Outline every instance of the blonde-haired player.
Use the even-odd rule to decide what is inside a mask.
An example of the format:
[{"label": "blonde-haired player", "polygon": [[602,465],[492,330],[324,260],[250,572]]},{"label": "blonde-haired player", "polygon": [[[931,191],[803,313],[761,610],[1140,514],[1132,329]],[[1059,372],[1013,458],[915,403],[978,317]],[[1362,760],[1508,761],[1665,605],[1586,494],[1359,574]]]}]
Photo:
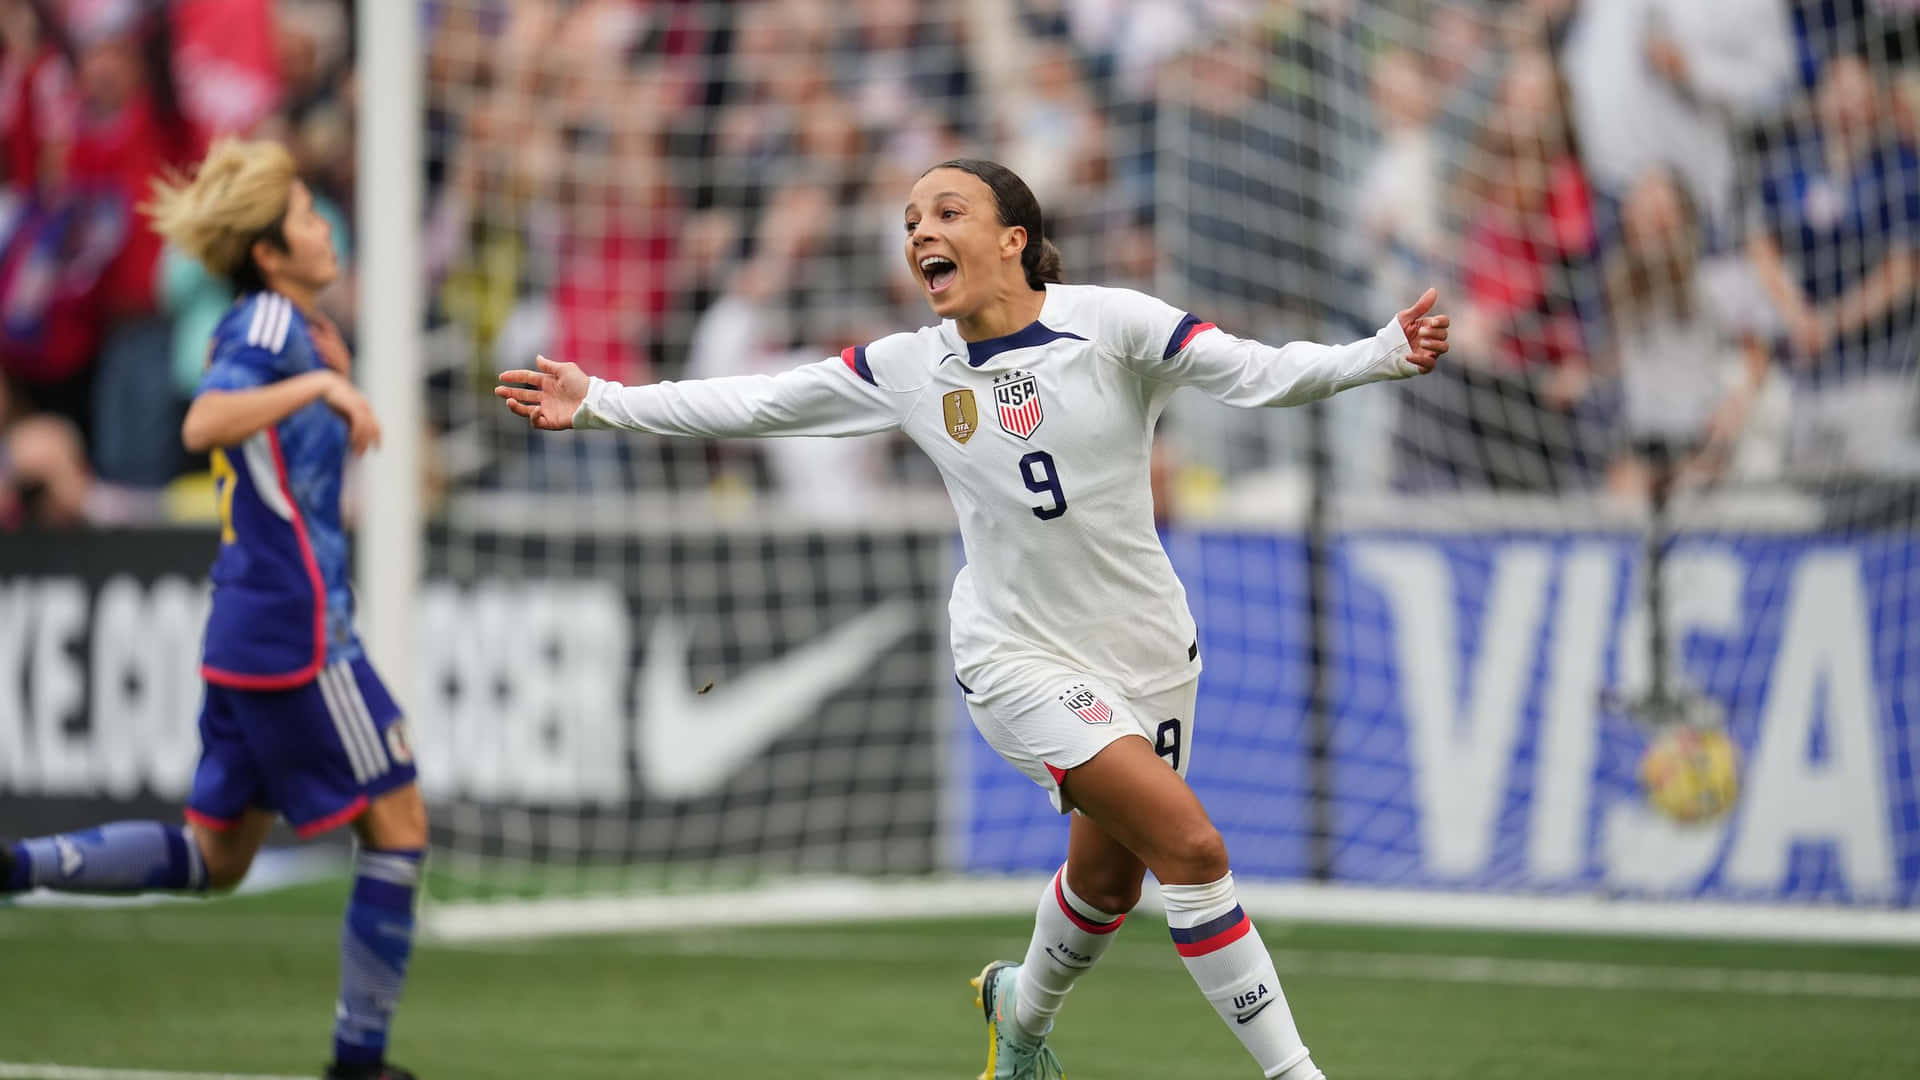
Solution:
[{"label": "blonde-haired player", "polygon": [[626,387],[540,357],[537,370],[505,371],[495,392],[538,429],[617,428],[687,436],[855,435],[900,429],[935,461],[957,510],[967,559],[949,605],[956,672],[977,726],[990,744],[1072,815],[1067,863],[1045,889],[1025,961],[989,964],[975,981],[989,1028],[988,1077],[1041,1078],[1061,1075],[1045,1037],[1069,988],[1105,951],[1151,870],[1160,883],[1172,940],[1198,986],[1268,1077],[1308,1080],[1321,1076],[1299,1036],[1268,952],[1237,902],[1224,842],[1184,779],[1191,752],[1199,660],[1193,618],[1154,528],[1148,477],[1153,425],[1173,390],[1186,384],[1237,406],[1295,405],[1373,381],[1427,372],[1447,347],[1448,317],[1430,315],[1432,289],[1369,339],[1337,347],[1296,342],[1277,349],[1236,338],[1154,298],[1128,290],[1065,285],[1033,194],[1013,172],[990,161],[954,160],[928,170],[905,204],[905,256],[942,324],[890,337],[781,374]]},{"label": "blonde-haired player", "polygon": [[306,837],[351,823],[358,834],[354,885],[344,918],[333,1058],[324,1075],[335,1080],[411,1080],[412,1073],[384,1062],[388,1030],[410,957],[414,903],[427,836],[425,812],[398,708],[365,657],[353,626],[339,488],[346,459],[378,442],[380,432],[370,406],[347,378],[351,360],[337,331],[314,309],[315,298],[339,273],[328,227],[284,148],[271,142],[218,142],[193,175],[160,181],[146,209],[159,233],[232,283],[239,297],[213,332],[207,370],[182,427],[187,449],[211,453],[221,528],[201,670],[207,687],[199,723],[202,747],[183,828],[158,822],[124,822],[0,847],[0,892],[40,887],[81,892],[229,889],[243,878],[277,815]]}]

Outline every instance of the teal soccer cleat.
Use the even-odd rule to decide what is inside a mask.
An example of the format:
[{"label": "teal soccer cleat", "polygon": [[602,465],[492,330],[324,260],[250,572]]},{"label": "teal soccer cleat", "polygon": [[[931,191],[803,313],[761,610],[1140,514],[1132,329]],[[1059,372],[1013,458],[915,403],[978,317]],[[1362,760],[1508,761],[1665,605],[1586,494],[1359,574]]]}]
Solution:
[{"label": "teal soccer cleat", "polygon": [[1064,1080],[1065,1075],[1059,1060],[1041,1037],[1028,1040],[1014,1022],[1014,1002],[1019,964],[996,960],[988,965],[969,983],[979,992],[974,1003],[982,1009],[987,1024],[988,1052],[986,1067],[977,1080]]}]

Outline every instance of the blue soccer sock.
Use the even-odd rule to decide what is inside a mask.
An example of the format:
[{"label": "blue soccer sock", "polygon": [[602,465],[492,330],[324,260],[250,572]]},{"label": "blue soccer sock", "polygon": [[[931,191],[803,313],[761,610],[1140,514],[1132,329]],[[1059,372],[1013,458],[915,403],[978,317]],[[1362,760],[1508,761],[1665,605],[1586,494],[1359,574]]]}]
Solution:
[{"label": "blue soccer sock", "polygon": [[356,854],[354,888],[345,914],[341,948],[341,972],[334,1041],[335,1062],[348,1066],[371,1066],[383,1061],[391,1020],[404,983],[414,929],[414,900],[419,885],[423,852],[419,850],[381,850],[362,848]]},{"label": "blue soccer sock", "polygon": [[187,827],[150,821],[109,823],[95,828],[20,841],[12,846],[13,870],[2,891],[22,891],[37,887],[73,892],[122,893],[152,890],[203,891],[207,888],[207,872],[200,852]]}]

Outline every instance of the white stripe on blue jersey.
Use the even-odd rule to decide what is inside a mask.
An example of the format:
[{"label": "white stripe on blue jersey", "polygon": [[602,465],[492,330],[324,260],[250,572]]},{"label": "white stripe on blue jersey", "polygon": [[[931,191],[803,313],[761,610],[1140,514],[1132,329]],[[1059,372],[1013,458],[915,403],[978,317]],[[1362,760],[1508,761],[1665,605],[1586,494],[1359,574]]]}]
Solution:
[{"label": "white stripe on blue jersey", "polygon": [[266,429],[244,439],[241,445],[242,458],[248,470],[253,487],[261,502],[283,520],[293,521],[295,511],[288,497],[281,471],[270,441],[272,437]]},{"label": "white stripe on blue jersey", "polygon": [[278,353],[284,348],[292,319],[292,306],[290,301],[276,293],[264,292],[257,294],[246,339],[247,344],[263,348],[272,353]]}]

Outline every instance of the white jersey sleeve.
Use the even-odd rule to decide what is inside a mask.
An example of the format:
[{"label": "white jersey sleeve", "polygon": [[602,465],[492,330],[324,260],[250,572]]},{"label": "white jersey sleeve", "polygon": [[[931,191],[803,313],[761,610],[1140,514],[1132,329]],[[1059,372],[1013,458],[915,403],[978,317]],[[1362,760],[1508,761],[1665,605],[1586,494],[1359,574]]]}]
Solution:
[{"label": "white jersey sleeve", "polygon": [[572,421],[575,429],[626,429],[665,435],[717,438],[783,436],[855,436],[897,429],[911,398],[911,392],[881,386],[866,358],[867,347],[848,348],[842,355],[772,375],[748,375],[659,383],[633,387],[593,377],[587,397]]},{"label": "white jersey sleeve", "polygon": [[1235,337],[1150,295],[1113,288],[1105,305],[1103,335],[1125,365],[1144,378],[1172,386],[1192,386],[1222,402],[1239,407],[1288,406],[1307,403],[1366,383],[1414,376],[1420,371],[1406,358],[1411,348],[1396,318],[1369,338],[1334,347],[1300,340],[1277,347]]}]

